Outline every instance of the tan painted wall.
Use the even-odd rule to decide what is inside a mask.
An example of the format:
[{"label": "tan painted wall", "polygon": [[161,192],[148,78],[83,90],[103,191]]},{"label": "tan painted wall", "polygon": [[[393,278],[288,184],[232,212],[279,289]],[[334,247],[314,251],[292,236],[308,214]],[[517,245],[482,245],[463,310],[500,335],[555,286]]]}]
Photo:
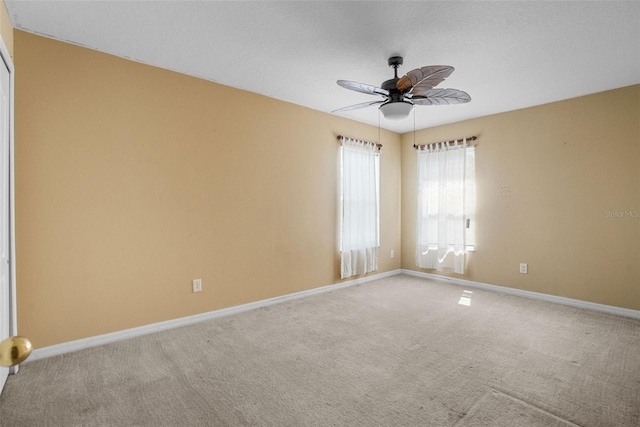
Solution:
[{"label": "tan painted wall", "polygon": [[[640,310],[640,219],[636,214],[640,209],[640,85],[419,131],[416,136],[417,143],[428,143],[472,135],[479,135],[476,162],[478,231],[476,252],[470,254],[464,279],[633,309]],[[416,157],[412,133],[402,137],[402,268],[415,270],[416,176]],[[528,275],[518,274],[520,262],[528,263]]]},{"label": "tan painted wall", "polygon": [[13,60],[13,28],[4,1],[2,1],[0,7],[0,36],[5,44],[10,56]]},{"label": "tan painted wall", "polygon": [[[15,30],[16,102],[16,168],[17,288],[19,333],[30,337],[36,348],[250,302],[340,282],[336,235],[339,134],[376,141],[379,129],[324,113]],[[381,256],[379,272],[400,269],[400,135],[383,130],[381,166]],[[203,278],[203,293],[191,293],[191,279]],[[399,255],[393,260],[388,255],[392,248]]]}]

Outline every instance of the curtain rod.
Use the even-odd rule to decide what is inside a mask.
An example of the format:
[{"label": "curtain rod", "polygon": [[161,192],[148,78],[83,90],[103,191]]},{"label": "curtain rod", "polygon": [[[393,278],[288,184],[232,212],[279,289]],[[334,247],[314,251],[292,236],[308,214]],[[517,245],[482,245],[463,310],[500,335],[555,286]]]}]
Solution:
[{"label": "curtain rod", "polygon": [[444,141],[428,144],[417,145],[415,144],[412,146],[416,149],[423,149],[427,146],[429,145],[436,144],[451,142],[452,143],[459,142],[463,142],[464,139],[468,141],[474,141],[478,138],[475,135],[470,137],[459,139],[448,141]]},{"label": "curtain rod", "polygon": [[379,149],[383,148],[382,147],[382,144],[376,143],[371,142],[348,137],[340,135],[338,135],[337,138],[339,140],[343,138],[346,138],[360,142],[361,142],[374,145]]}]

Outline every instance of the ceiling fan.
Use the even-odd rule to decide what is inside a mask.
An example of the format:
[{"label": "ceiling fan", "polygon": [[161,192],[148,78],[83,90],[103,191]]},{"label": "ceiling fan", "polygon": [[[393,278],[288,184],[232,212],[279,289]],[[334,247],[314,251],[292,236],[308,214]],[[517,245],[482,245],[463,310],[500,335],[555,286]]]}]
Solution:
[{"label": "ceiling fan", "polygon": [[438,105],[467,103],[472,99],[467,93],[456,89],[433,89],[454,71],[454,67],[442,65],[426,66],[411,71],[399,79],[397,71],[399,66],[403,64],[403,59],[400,55],[388,58],[388,65],[394,68],[394,78],[383,82],[381,87],[345,80],[338,80],[337,84],[344,88],[368,94],[380,96],[385,99],[356,104],[332,111],[332,113],[353,110],[377,105],[385,118],[395,120],[406,118],[412,110],[414,105]]}]

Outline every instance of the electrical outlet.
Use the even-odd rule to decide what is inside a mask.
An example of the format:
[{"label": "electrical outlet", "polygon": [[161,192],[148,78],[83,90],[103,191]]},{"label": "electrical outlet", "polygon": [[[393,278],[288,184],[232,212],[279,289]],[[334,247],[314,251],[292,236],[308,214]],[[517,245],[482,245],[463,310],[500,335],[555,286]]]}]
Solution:
[{"label": "electrical outlet", "polygon": [[390,250],[390,258],[394,258],[395,257],[395,253],[394,250]]},{"label": "electrical outlet", "polygon": [[197,292],[201,292],[202,290],[202,279],[194,279],[192,282],[192,288],[194,293]]},{"label": "electrical outlet", "polygon": [[520,263],[520,273],[523,274],[527,274],[528,272],[528,264],[524,263]]}]

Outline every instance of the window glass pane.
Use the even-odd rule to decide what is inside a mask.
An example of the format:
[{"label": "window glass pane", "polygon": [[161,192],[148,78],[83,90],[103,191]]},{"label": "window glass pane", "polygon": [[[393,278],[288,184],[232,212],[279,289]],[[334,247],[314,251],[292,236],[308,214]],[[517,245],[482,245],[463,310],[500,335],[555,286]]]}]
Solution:
[{"label": "window glass pane", "polygon": [[[379,247],[380,205],[380,154],[375,152],[375,156],[369,156],[341,147],[340,164],[341,177],[340,198],[341,213],[340,234],[340,251],[344,250],[346,242],[360,241],[368,247]],[[359,168],[366,172],[362,175],[356,173]],[[366,173],[367,169],[372,173]]]}]

